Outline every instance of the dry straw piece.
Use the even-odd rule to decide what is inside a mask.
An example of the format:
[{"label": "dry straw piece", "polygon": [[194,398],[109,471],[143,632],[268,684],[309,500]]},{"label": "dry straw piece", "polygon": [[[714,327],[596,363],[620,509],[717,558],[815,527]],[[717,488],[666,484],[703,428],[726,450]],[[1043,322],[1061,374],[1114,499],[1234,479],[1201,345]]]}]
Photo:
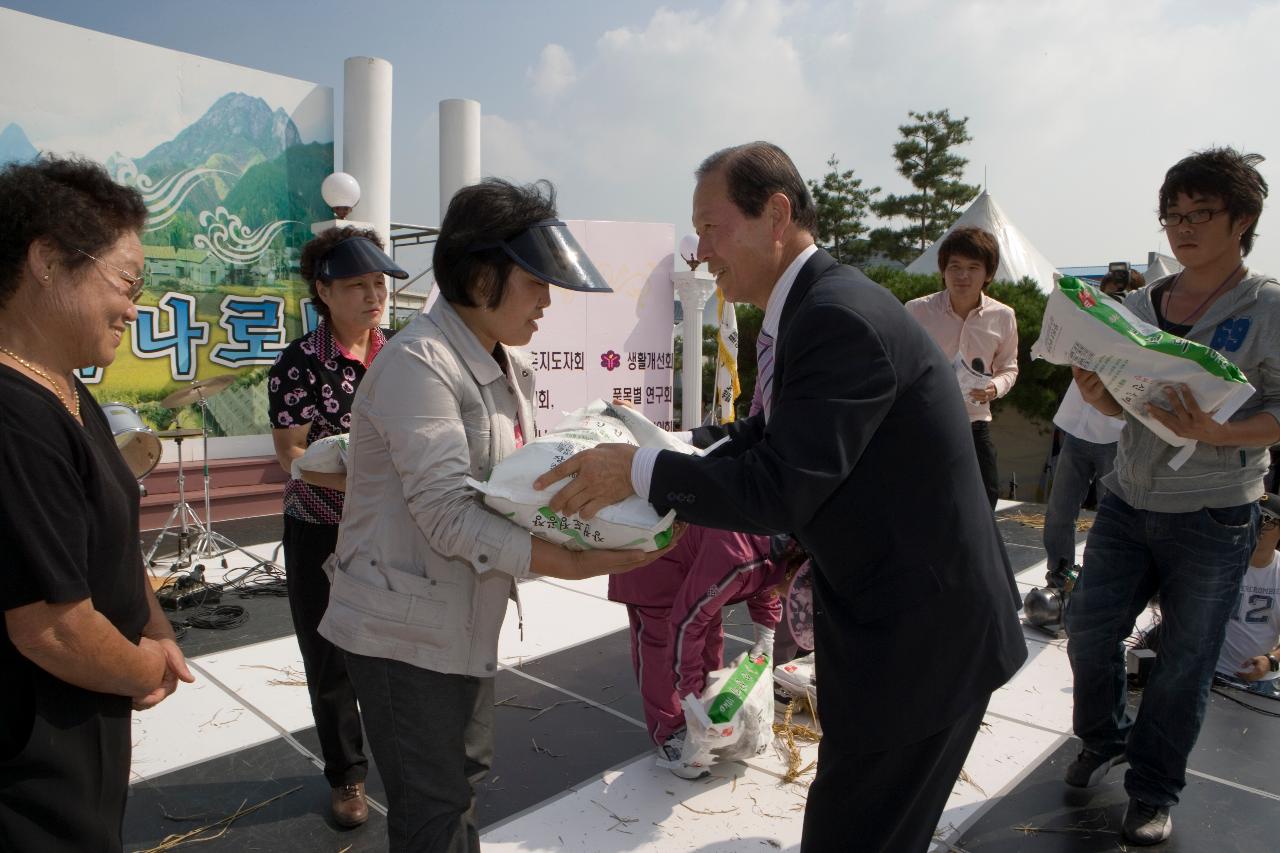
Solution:
[{"label": "dry straw piece", "polygon": [[789,702],[782,721],[773,723],[773,733],[782,740],[780,748],[787,760],[787,771],[782,778],[784,783],[796,782],[800,776],[805,775],[816,766],[816,760],[802,767],[802,757],[796,741],[815,743],[821,740],[821,733],[809,726],[792,722],[793,714],[799,703],[808,709],[811,715],[815,712],[807,697],[798,697]]},{"label": "dry straw piece", "polygon": [[[135,853],[166,853],[181,846],[214,840],[223,836],[237,819],[258,810],[275,801],[301,790],[302,784],[252,806],[245,807],[244,802],[236,812],[210,824],[189,831],[185,833],[169,835],[156,846]],[[220,830],[214,834],[204,837],[196,837],[220,826]]]}]

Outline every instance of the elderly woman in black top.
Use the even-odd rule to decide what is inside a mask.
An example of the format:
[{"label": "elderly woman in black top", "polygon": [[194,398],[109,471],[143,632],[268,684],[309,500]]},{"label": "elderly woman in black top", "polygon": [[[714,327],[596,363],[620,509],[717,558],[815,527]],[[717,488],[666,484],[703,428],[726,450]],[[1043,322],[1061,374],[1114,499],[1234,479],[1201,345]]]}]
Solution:
[{"label": "elderly woman in black top", "polygon": [[[380,327],[387,294],[385,275],[406,279],[408,274],[382,251],[382,241],[373,230],[335,228],[324,232],[304,246],[300,265],[319,318],[316,328],[293,341],[278,358],[269,375],[268,390],[274,447],[281,466],[292,473],[293,464],[314,441],[350,431],[351,405],[359,381],[386,341]],[[342,515],[345,474],[301,472],[301,477],[291,478],[285,487],[283,541],[290,608],[303,661],[327,780],[331,788],[330,806],[335,822],[348,827],[363,824],[368,815],[364,786],[368,765],[364,751],[361,718],[343,654],[316,631],[328,603],[330,585],[320,566],[334,550]]]},{"label": "elderly woman in black top", "polygon": [[6,625],[0,644],[0,670],[5,673],[5,699],[0,704],[0,849],[28,851],[119,851],[130,764],[130,710],[150,708],[174,691],[178,680],[192,680],[169,624],[147,584],[138,540],[139,494],[137,483],[120,455],[105,416],[73,372],[77,367],[110,365],[141,291],[144,258],[139,236],[147,213],[139,193],[113,183],[103,168],[85,161],[50,158],[0,170],[0,400],[0,551],[6,560],[0,575],[0,604]]}]

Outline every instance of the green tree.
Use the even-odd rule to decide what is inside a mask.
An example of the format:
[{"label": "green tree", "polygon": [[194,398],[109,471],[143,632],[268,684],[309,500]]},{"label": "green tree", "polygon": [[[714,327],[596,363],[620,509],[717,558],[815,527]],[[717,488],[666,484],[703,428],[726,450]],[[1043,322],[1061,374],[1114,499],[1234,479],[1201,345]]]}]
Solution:
[{"label": "green tree", "polygon": [[961,207],[975,196],[979,187],[961,182],[962,172],[968,160],[952,152],[953,148],[972,140],[967,130],[967,117],[955,119],[944,109],[925,113],[908,112],[913,122],[899,127],[902,139],[894,145],[893,156],[898,162],[898,172],[912,184],[916,192],[904,195],[889,195],[870,206],[876,214],[887,219],[905,219],[907,224],[900,229],[878,228],[870,236],[872,248],[906,264],[923,252],[946,231],[960,215]]},{"label": "green tree", "polygon": [[862,189],[862,179],[854,177],[854,169],[840,171],[838,157],[833,153],[827,163],[829,170],[820,183],[812,179],[808,182],[815,204],[817,215],[818,240],[840,263],[860,263],[869,255],[869,242],[862,237],[870,230],[863,221],[872,203],[872,197],[880,192],[880,187]]}]

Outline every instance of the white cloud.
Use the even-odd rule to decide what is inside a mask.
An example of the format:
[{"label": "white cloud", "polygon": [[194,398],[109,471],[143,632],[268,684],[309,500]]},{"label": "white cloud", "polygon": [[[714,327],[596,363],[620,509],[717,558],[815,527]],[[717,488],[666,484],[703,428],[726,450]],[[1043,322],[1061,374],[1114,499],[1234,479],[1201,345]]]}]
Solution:
[{"label": "white cloud", "polygon": [[528,69],[526,74],[532,83],[535,93],[546,99],[554,99],[570,87],[577,78],[574,62],[566,49],[558,44],[553,43],[545,45],[541,53],[537,65]]},{"label": "white cloud", "polygon": [[[1280,3],[1239,4],[1229,16],[1187,0],[1118,5],[1100,0],[961,3],[925,0],[884,3],[865,0],[727,0],[716,7],[663,6],[638,23],[574,33],[567,26],[558,41],[515,61],[542,97],[490,98],[484,123],[484,172],[522,180],[550,177],[560,190],[561,211],[567,217],[666,221],[687,229],[693,170],[706,155],[724,146],[764,137],[784,147],[806,177],[819,178],[832,152],[868,184],[897,194],[908,190],[890,153],[909,110],[950,109],[953,116],[967,116],[973,140],[958,151],[969,160],[967,182],[981,184],[985,167],[994,196],[1031,241],[1054,263],[1064,265],[1144,260],[1148,250],[1168,250],[1154,220],[1155,193],[1166,169],[1191,150],[1228,143],[1270,156],[1262,170],[1273,186],[1280,187],[1280,117],[1265,100],[1278,77],[1270,43],[1280,28]],[[1280,268],[1280,212],[1266,211],[1251,266],[1274,272]],[[420,166],[432,175],[434,161]]]},{"label": "white cloud", "polygon": [[[1280,121],[1261,99],[1275,79],[1270,41],[1280,29],[1280,4],[1244,5],[1227,17],[1182,0],[1118,5],[1100,0],[955,3],[920,0],[887,4],[847,0],[793,4],[774,0],[727,0],[713,12],[661,7],[642,25],[605,30],[590,47],[568,42],[579,61],[573,85],[558,88],[556,102],[530,102],[522,115],[505,115],[500,146],[513,169],[521,163],[557,179],[566,216],[671,221],[685,229],[694,168],[706,154],[726,145],[764,137],[785,147],[806,177],[820,177],[831,152],[869,184],[897,193],[909,190],[890,153],[909,110],[950,109],[953,116],[967,116],[973,141],[958,151],[969,160],[966,180],[981,184],[985,167],[994,196],[1037,247],[1058,265],[1144,260],[1148,250],[1168,250],[1154,222],[1155,195],[1165,169],[1189,151],[1225,142],[1271,155],[1263,174],[1280,187],[1280,149],[1266,150],[1280,135]],[[1266,239],[1268,212],[1252,262],[1257,268],[1280,271],[1280,238]],[[545,48],[538,68],[549,67]]]}]

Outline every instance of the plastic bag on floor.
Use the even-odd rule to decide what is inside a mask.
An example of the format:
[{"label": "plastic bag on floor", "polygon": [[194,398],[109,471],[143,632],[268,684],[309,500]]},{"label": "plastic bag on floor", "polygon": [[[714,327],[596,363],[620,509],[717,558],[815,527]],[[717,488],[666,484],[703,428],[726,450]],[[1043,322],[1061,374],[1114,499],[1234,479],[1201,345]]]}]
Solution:
[{"label": "plastic bag on floor", "polygon": [[[602,509],[594,518],[585,521],[576,515],[563,516],[549,509],[550,498],[570,480],[564,480],[540,492],[532,487],[536,478],[577,453],[603,443],[619,443],[675,449],[669,445],[676,441],[637,412],[628,411],[624,417],[602,400],[571,413],[552,430],[530,441],[495,466],[486,483],[468,479],[467,483],[483,494],[486,505],[543,539],[574,550],[609,549],[637,549],[650,552],[666,546],[671,539],[674,511],[660,517],[647,500],[635,495]],[[645,437],[645,443],[637,439],[636,431]]]},{"label": "plastic bag on floor", "polygon": [[1039,338],[1031,349],[1031,356],[1057,364],[1074,365],[1097,373],[1118,403],[1168,444],[1182,448],[1168,463],[1176,471],[1193,454],[1197,442],[1176,435],[1145,413],[1147,403],[1167,409],[1164,387],[1173,384],[1187,384],[1203,410],[1213,413],[1213,420],[1224,424],[1255,392],[1241,371],[1221,354],[1206,346],[1169,334],[1137,318],[1133,313],[1089,283],[1067,276],[1060,280],[1047,300]]},{"label": "plastic bag on floor", "polygon": [[809,703],[809,707],[816,712],[817,704],[817,694],[816,671],[813,654],[812,653],[776,667],[774,671],[774,678],[779,689],[795,699],[804,699]]},{"label": "plastic bag on floor", "polygon": [[773,673],[770,659],[764,655],[751,660],[744,651],[730,667],[710,673],[702,698],[689,694],[682,700],[687,728],[681,759],[682,763],[695,766],[709,766],[716,761],[731,761],[748,759],[763,753],[773,740],[774,703],[773,696]]}]

